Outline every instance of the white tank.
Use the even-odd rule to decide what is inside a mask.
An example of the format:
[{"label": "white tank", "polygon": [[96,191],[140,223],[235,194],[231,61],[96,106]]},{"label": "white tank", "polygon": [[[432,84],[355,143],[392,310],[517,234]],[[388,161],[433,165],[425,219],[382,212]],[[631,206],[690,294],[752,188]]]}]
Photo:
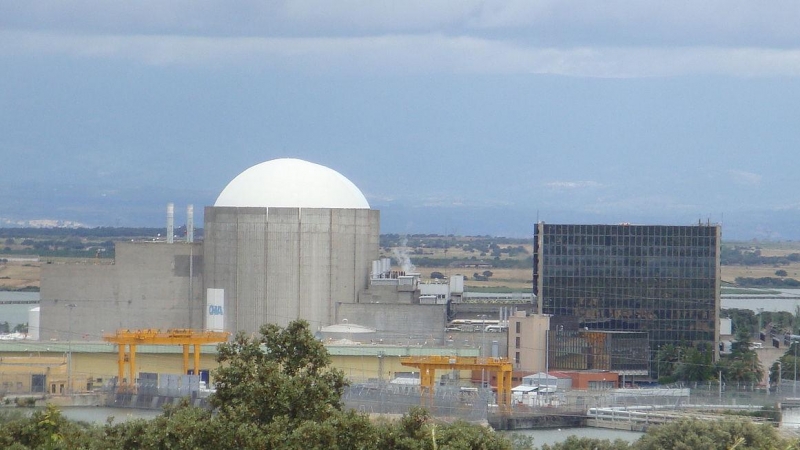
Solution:
[{"label": "white tank", "polygon": [[28,310],[28,339],[35,340],[39,341],[40,319],[40,307],[36,307]]},{"label": "white tank", "polygon": [[454,275],[450,277],[450,294],[460,294],[464,292],[464,280],[463,276],[459,275]]},{"label": "white tank", "polygon": [[373,261],[372,262],[372,267],[371,278],[379,278],[381,271],[380,269],[381,265],[379,260],[375,260]]}]

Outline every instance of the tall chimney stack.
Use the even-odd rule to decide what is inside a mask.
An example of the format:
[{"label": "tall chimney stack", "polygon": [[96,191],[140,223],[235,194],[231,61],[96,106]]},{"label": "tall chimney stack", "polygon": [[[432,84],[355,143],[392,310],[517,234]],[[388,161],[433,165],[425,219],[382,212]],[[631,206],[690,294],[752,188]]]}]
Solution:
[{"label": "tall chimney stack", "polygon": [[167,228],[166,233],[167,243],[173,243],[174,229],[174,204],[170,202],[167,206]]},{"label": "tall chimney stack", "polygon": [[189,204],[187,207],[187,229],[186,242],[191,243],[194,241],[194,228],[193,221],[194,223],[193,214],[193,205]]}]

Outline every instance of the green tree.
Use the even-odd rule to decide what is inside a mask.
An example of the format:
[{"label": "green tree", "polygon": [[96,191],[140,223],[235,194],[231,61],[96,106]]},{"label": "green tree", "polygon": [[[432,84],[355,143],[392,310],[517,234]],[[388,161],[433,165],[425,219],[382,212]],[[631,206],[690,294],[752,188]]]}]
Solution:
[{"label": "green tree", "polygon": [[34,412],[30,417],[17,418],[6,423],[0,428],[0,448],[17,450],[32,449],[64,449],[87,448],[103,448],[94,444],[101,442],[100,436],[92,426],[69,421],[60,412],[54,405],[48,405],[45,409]]},{"label": "green tree", "polygon": [[676,366],[680,362],[682,349],[672,344],[667,344],[660,347],[656,355],[656,362],[655,366],[656,374],[660,383],[668,384],[675,381],[676,379],[674,375]]},{"label": "green tree", "polygon": [[545,444],[541,447],[541,450],[628,450],[634,448],[630,443],[621,439],[617,439],[613,441],[607,439],[589,438],[579,438],[575,436],[569,436],[565,441],[551,445]]},{"label": "green tree", "polygon": [[[787,350],[778,360],[779,364],[775,363],[771,371],[771,379],[777,382],[778,379],[787,380],[795,380],[795,367],[800,367],[800,347],[800,342],[793,341]],[[778,367],[780,367],[780,378],[778,375]]]},{"label": "green tree", "polygon": [[637,450],[699,449],[708,450],[764,450],[797,448],[798,442],[780,437],[773,426],[766,424],[758,425],[749,420],[736,420],[732,419],[715,421],[692,419],[684,419],[652,428],[631,447]]},{"label": "green tree", "polygon": [[660,348],[656,355],[655,368],[659,382],[665,384],[677,381],[704,381],[714,378],[714,366],[712,362],[712,349],[707,345],[702,345],[696,348],[689,346],[676,346],[669,343]]},{"label": "green tree", "polygon": [[731,353],[722,357],[719,362],[718,369],[722,372],[723,378],[726,382],[756,383],[760,381],[764,375],[758,356],[754,350],[750,348],[751,344],[750,334],[748,330],[741,329],[737,332],[735,340],[731,347]]},{"label": "green tree", "polygon": [[674,376],[683,381],[704,381],[712,379],[714,375],[714,367],[712,361],[711,349],[707,346],[703,346],[698,348],[692,347],[684,348],[682,354],[680,362],[676,365]]},{"label": "green tree", "polygon": [[313,337],[305,320],[292,321],[285,329],[273,324],[261,326],[260,336],[251,339],[241,331],[232,342],[219,345],[217,360],[222,366],[215,372],[216,392],[210,399],[211,405],[219,409],[220,414],[233,421],[250,422],[263,425],[271,422],[278,417],[285,417],[288,421],[288,433],[302,420],[323,421],[334,411],[342,411],[341,398],[347,383],[342,372],[329,367],[330,359],[324,345]]}]

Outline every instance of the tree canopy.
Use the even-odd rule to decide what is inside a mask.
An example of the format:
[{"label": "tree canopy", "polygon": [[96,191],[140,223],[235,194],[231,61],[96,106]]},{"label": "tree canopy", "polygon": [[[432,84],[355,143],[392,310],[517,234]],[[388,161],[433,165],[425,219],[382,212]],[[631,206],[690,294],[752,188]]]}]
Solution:
[{"label": "tree canopy", "polygon": [[[463,449],[506,450],[533,449],[531,441],[519,436],[508,437],[489,428],[464,422],[438,423],[423,409],[415,408],[398,420],[374,419],[362,413],[344,409],[340,398],[347,383],[341,371],[331,368],[329,356],[324,346],[313,338],[305,321],[296,321],[283,328],[273,325],[263,326],[256,338],[241,334],[219,347],[218,360],[221,365],[215,373],[217,391],[212,398],[213,411],[190,406],[187,399],[178,406],[166,408],[163,414],[153,419],[94,425],[68,421],[53,405],[31,415],[0,414],[0,447],[15,450],[43,449],[132,450],[192,449],[209,448],[224,450],[259,449],[316,449],[459,450]],[[633,443],[572,437],[559,444],[541,446],[543,450],[596,450],[726,449],[749,450],[797,448],[800,443],[780,437],[770,424],[757,425],[745,419],[710,421],[686,419],[652,428],[639,440]],[[664,348],[665,365],[677,348]],[[672,364],[676,368],[685,362],[678,357]],[[737,350],[747,349],[743,341]]]}]

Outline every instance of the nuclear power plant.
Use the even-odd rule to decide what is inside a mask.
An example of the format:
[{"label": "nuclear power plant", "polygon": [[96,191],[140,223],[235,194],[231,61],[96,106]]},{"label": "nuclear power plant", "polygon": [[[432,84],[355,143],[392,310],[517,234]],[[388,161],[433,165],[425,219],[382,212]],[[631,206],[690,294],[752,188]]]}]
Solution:
[{"label": "nuclear power plant", "polygon": [[379,231],[379,211],[371,209],[365,197],[355,185],[339,173],[329,168],[295,159],[279,159],[256,165],[244,171],[229,183],[213,206],[205,208],[205,231],[203,277],[205,288],[223,291],[226,305],[225,325],[228,330],[256,331],[263,323],[276,323],[283,326],[293,319],[302,318],[308,321],[313,329],[335,323],[336,303],[354,303],[361,290],[366,289],[372,261],[378,259]]},{"label": "nuclear power plant", "polygon": [[205,207],[204,242],[193,242],[193,206],[187,206],[187,238],[174,240],[174,204],[167,207],[167,237],[150,241],[115,243],[116,256],[112,265],[86,264],[45,264],[41,275],[41,339],[64,339],[63,333],[97,336],[120,329],[185,328],[252,333],[268,322],[283,325],[299,317],[308,321],[314,331],[342,322],[373,328],[381,339],[415,334],[443,340],[447,308],[443,301],[420,301],[419,276],[391,271],[388,260],[379,259],[380,213],[371,207],[363,194],[350,180],[330,168],[297,159],[276,159],[252,166],[237,176],[222,190],[213,206]]}]

